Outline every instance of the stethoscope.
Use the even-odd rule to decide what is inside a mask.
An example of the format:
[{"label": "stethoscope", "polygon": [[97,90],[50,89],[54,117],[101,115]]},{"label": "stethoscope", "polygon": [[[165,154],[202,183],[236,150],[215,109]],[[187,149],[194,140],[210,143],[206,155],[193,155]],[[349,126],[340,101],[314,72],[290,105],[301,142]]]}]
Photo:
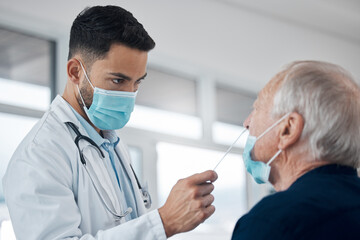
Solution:
[{"label": "stethoscope", "polygon": [[[85,168],[97,192],[100,197],[103,204],[108,211],[118,220],[119,220],[132,212],[132,208],[128,207],[126,211],[120,214],[118,214],[111,209],[108,205],[104,199],[104,198],[97,187],[91,175],[86,167],[86,161],[83,152],[80,148],[79,144],[80,140],[82,140],[86,141],[91,144],[89,146],[94,148],[98,153],[100,158],[104,159],[106,157],[105,156],[100,147],[90,138],[81,134],[77,127],[74,123],[70,122],[66,122],[65,124],[69,127],[75,132],[76,136],[74,141],[79,151],[80,156],[80,160],[82,164]],[[133,168],[130,163],[130,167],[135,177],[138,187],[141,192],[145,207],[148,209],[151,207],[152,201],[151,202],[151,197],[148,191],[142,187]]]}]

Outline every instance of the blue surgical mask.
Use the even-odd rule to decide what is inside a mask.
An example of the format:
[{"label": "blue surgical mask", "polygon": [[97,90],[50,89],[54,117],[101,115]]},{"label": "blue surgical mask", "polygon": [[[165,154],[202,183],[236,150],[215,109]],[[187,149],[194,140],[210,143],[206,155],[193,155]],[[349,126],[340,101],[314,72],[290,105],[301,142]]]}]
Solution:
[{"label": "blue surgical mask", "polygon": [[124,127],[127,123],[134,108],[137,92],[114,91],[101,89],[93,86],[89,79],[83,66],[81,62],[80,63],[81,66],[86,78],[94,90],[92,103],[89,109],[86,106],[81,94],[78,86],[78,90],[83,104],[83,108],[88,117],[93,124],[98,128],[102,130],[111,130],[120,129]]},{"label": "blue surgical mask", "polygon": [[251,153],[255,145],[256,141],[257,141],[267,133],[274,127],[287,117],[290,113],[288,113],[277,121],[271,126],[267,129],[258,137],[253,136],[249,135],[247,140],[245,146],[243,153],[243,158],[246,169],[252,176],[257,183],[260,184],[268,182],[271,169],[270,165],[282,151],[281,149],[277,151],[277,153],[266,163],[259,161],[254,161],[251,156]]}]

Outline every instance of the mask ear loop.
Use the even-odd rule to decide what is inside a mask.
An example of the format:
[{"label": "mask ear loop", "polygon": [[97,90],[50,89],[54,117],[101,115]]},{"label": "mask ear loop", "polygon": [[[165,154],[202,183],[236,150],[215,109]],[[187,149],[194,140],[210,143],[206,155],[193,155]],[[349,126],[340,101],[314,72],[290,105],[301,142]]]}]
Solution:
[{"label": "mask ear loop", "polygon": [[90,84],[93,89],[95,89],[88,77],[86,72],[81,62],[82,61],[76,60],[79,62],[84,73],[86,78]]},{"label": "mask ear loop", "polygon": [[[262,137],[267,133],[274,127],[287,117],[290,115],[290,112],[286,114],[277,121],[261,134],[257,139],[258,140]],[[266,164],[269,166],[276,158],[282,151],[282,149],[278,150],[277,152]]]},{"label": "mask ear loop", "polygon": [[278,150],[278,151],[266,164],[269,166],[276,158],[282,151],[282,149]]},{"label": "mask ear loop", "polygon": [[267,129],[258,137],[257,136],[257,140],[258,140],[262,137],[267,133],[274,127],[287,117],[290,115],[290,112],[288,113],[282,117],[278,120],[272,125]]},{"label": "mask ear loop", "polygon": [[[80,62],[77,58],[76,60],[80,63],[80,65],[84,73],[86,78],[90,84],[93,89],[95,89],[88,77],[86,72],[81,62],[81,60]],[[78,85],[76,85],[80,96],[81,100],[83,104],[83,107],[84,109],[87,108],[84,101]]]},{"label": "mask ear loop", "polygon": [[79,85],[76,85],[80,96],[81,100],[83,104],[83,108],[87,108],[83,99],[82,95],[78,86]]}]

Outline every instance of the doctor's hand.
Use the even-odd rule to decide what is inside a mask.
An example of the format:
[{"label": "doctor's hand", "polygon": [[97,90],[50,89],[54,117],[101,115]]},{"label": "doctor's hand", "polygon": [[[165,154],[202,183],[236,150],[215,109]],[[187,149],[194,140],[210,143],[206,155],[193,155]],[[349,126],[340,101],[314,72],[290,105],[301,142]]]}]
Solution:
[{"label": "doctor's hand", "polygon": [[214,185],[211,183],[217,180],[217,175],[215,171],[209,170],[202,173],[196,174],[184,179],[179,180],[173,187],[165,204],[158,210],[162,220],[167,237],[171,237],[175,234],[192,230],[193,229],[203,222],[215,212],[215,208],[212,204],[215,198],[210,194],[214,189]]}]

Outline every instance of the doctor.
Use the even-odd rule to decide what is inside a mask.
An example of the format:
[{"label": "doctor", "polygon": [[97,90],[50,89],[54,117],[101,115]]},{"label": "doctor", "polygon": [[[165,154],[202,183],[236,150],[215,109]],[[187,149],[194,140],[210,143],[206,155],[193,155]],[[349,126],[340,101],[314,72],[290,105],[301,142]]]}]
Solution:
[{"label": "doctor", "polygon": [[147,212],[152,202],[149,194],[138,181],[132,169],[126,148],[114,131],[125,126],[134,107],[135,100],[140,83],[146,76],[147,53],[156,45],[143,27],[130,12],[115,6],[85,8],[73,22],[70,35],[69,56],[67,66],[68,81],[63,96],[57,96],[46,113],[25,138],[17,149],[12,158],[3,181],[6,200],[17,239],[135,239],[164,239],[178,233],[192,230],[215,212],[211,193],[214,187],[211,183],[218,177],[214,171],[208,171],[180,180],[173,188],[164,206],[158,209]]}]

